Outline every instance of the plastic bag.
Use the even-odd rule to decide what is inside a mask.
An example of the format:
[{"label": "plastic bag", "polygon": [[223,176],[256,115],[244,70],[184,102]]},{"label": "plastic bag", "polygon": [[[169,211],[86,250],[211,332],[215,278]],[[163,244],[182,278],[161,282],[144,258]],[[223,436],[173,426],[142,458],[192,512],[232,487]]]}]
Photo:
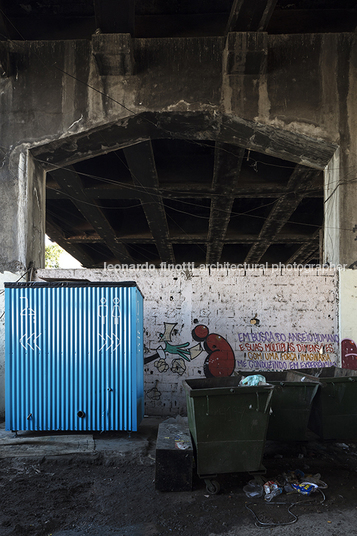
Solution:
[{"label": "plastic bag", "polygon": [[296,490],[297,492],[302,494],[305,495],[309,495],[313,492],[317,490],[318,486],[315,484],[307,482],[303,482],[300,484],[291,484],[292,488]]},{"label": "plastic bag", "polygon": [[267,384],[266,379],[264,376],[260,375],[251,375],[253,376],[248,376],[244,378],[240,381],[240,385],[253,386],[257,386],[262,383]]},{"label": "plastic bag", "polygon": [[263,494],[263,486],[254,480],[250,480],[247,485],[243,487],[243,490],[247,497],[252,498],[257,498],[262,496]]}]

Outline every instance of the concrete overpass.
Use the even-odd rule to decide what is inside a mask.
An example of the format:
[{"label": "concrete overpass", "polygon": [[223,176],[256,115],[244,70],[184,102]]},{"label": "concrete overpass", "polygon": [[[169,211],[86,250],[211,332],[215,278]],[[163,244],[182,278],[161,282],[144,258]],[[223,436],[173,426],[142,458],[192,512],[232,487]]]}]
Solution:
[{"label": "concrete overpass", "polygon": [[354,1],[326,2],[260,0],[253,3],[243,0],[216,2],[160,2],[99,0],[70,2],[49,0],[40,3],[2,1],[0,134],[1,144],[0,212],[2,233],[0,270],[16,271],[43,267],[45,232],[87,267],[100,267],[105,262],[129,263],[222,262],[316,262],[345,263],[352,267],[357,262],[355,209],[356,195],[356,37],[357,13]]}]

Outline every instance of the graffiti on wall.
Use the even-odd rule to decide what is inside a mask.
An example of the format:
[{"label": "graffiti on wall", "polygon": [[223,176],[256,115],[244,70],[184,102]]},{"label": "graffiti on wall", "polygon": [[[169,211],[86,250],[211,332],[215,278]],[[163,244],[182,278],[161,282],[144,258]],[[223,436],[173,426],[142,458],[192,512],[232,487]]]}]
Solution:
[{"label": "graffiti on wall", "polygon": [[237,365],[240,370],[248,370],[252,369],[261,370],[282,370],[304,368],[319,368],[329,366],[336,366],[338,363],[336,348],[339,342],[338,335],[305,332],[291,333],[255,332],[257,333],[237,333],[238,342]]},{"label": "graffiti on wall", "polygon": [[[206,377],[218,377],[231,376],[236,370],[243,371],[255,370],[268,371],[307,368],[318,368],[338,365],[337,349],[339,345],[339,335],[305,332],[293,332],[287,333],[266,331],[254,332],[241,332],[235,333],[236,345],[234,351],[230,343],[219,333],[210,333],[209,328],[203,324],[196,325],[192,331],[192,340],[198,344],[188,342],[190,341],[174,343],[172,339],[177,323],[164,323],[164,330],[159,335],[159,340],[154,354],[150,355],[143,360],[145,364],[153,363],[159,373],[165,373],[169,371],[180,376],[184,375],[190,363],[199,356],[203,355],[203,372]],[[352,340],[346,339],[342,342],[342,360],[344,367],[357,369],[357,346]],[[253,325],[259,326],[257,322]]]},{"label": "graffiti on wall", "polygon": [[[154,361],[154,365],[160,373],[164,373],[170,370],[175,373],[181,376],[186,372],[186,363],[198,356],[202,350],[198,345],[188,348],[190,344],[189,342],[178,344],[172,344],[172,334],[177,323],[168,323],[164,322],[164,332],[159,334],[159,343],[154,354],[144,358],[144,364],[148,364]],[[172,358],[170,363],[168,359]]]},{"label": "graffiti on wall", "polygon": [[[198,344],[190,346],[190,342],[186,342],[179,344],[172,344],[172,334],[177,323],[168,323],[164,322],[164,333],[160,333],[159,338],[159,343],[154,354],[144,358],[144,364],[148,364],[154,361],[154,365],[161,374],[170,371],[181,376],[186,372],[188,363],[205,351],[206,355],[203,366],[204,373],[206,377],[212,377],[229,376],[233,373],[235,366],[235,356],[232,348],[225,338],[216,333],[210,334],[207,326],[199,324],[192,330],[192,337]],[[171,363],[167,360],[171,358]]]},{"label": "graffiti on wall", "polygon": [[342,367],[350,369],[357,370],[357,344],[353,340],[349,339],[343,339],[341,342],[341,351]]},{"label": "graffiti on wall", "polygon": [[207,326],[203,325],[197,325],[192,331],[192,336],[195,341],[202,342],[207,355],[204,362],[204,373],[206,377],[225,377],[230,376],[233,374],[235,367],[235,356],[232,348],[225,338],[216,333],[210,334]]},{"label": "graffiti on wall", "polygon": [[155,385],[153,388],[149,389],[146,393],[147,398],[154,401],[159,401],[161,398],[162,393],[159,391],[158,386],[158,380],[156,380]]}]

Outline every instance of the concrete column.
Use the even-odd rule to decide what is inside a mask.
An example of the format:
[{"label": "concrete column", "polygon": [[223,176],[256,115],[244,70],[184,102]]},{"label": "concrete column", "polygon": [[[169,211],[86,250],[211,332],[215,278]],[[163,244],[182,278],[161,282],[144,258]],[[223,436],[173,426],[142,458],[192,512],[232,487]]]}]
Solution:
[{"label": "concrete column", "polygon": [[0,169],[0,218],[1,238],[0,261],[0,272],[7,271],[11,272],[26,271],[32,261],[35,268],[44,267],[45,204],[45,174],[41,164],[35,161],[26,148],[16,148],[10,155],[6,154],[3,158],[2,165]]},{"label": "concrete column", "polygon": [[[339,218],[339,241],[340,263],[345,264],[350,268],[357,269],[357,151],[357,146],[355,138],[352,144],[355,148],[350,147],[346,152],[340,166],[340,172],[339,181],[336,186],[338,186]],[[357,137],[357,128],[356,131],[354,138]]]},{"label": "concrete column", "polygon": [[[356,104],[357,84],[357,39],[350,40],[349,35],[340,35],[337,45],[338,53],[338,62],[335,75],[335,83],[338,97],[335,102],[334,119],[339,128],[339,149],[326,168],[325,179],[325,234],[324,238],[325,252],[325,261],[334,264],[345,264],[350,268],[357,268],[357,130],[357,108]],[[325,80],[326,85],[332,80]]]},{"label": "concrete column", "polygon": [[340,224],[340,190],[338,186],[340,179],[340,150],[338,149],[326,168],[324,174],[325,187],[324,188],[324,259],[324,263],[335,264],[339,264],[340,260],[340,232],[339,228]]}]

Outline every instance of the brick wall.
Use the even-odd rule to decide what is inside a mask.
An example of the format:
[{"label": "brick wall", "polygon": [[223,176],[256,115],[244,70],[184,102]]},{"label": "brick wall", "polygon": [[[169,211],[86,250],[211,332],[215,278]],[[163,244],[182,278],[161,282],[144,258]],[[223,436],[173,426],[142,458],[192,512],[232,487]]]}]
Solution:
[{"label": "brick wall", "polygon": [[146,413],[152,415],[174,415],[186,412],[185,393],[181,383],[185,378],[204,377],[211,374],[235,374],[239,370],[284,370],[300,367],[339,364],[338,313],[338,273],[331,270],[318,271],[313,269],[299,270],[216,270],[212,269],[174,270],[38,270],[37,278],[84,279],[91,281],[136,281],[145,298],[144,307],[145,379]]}]

